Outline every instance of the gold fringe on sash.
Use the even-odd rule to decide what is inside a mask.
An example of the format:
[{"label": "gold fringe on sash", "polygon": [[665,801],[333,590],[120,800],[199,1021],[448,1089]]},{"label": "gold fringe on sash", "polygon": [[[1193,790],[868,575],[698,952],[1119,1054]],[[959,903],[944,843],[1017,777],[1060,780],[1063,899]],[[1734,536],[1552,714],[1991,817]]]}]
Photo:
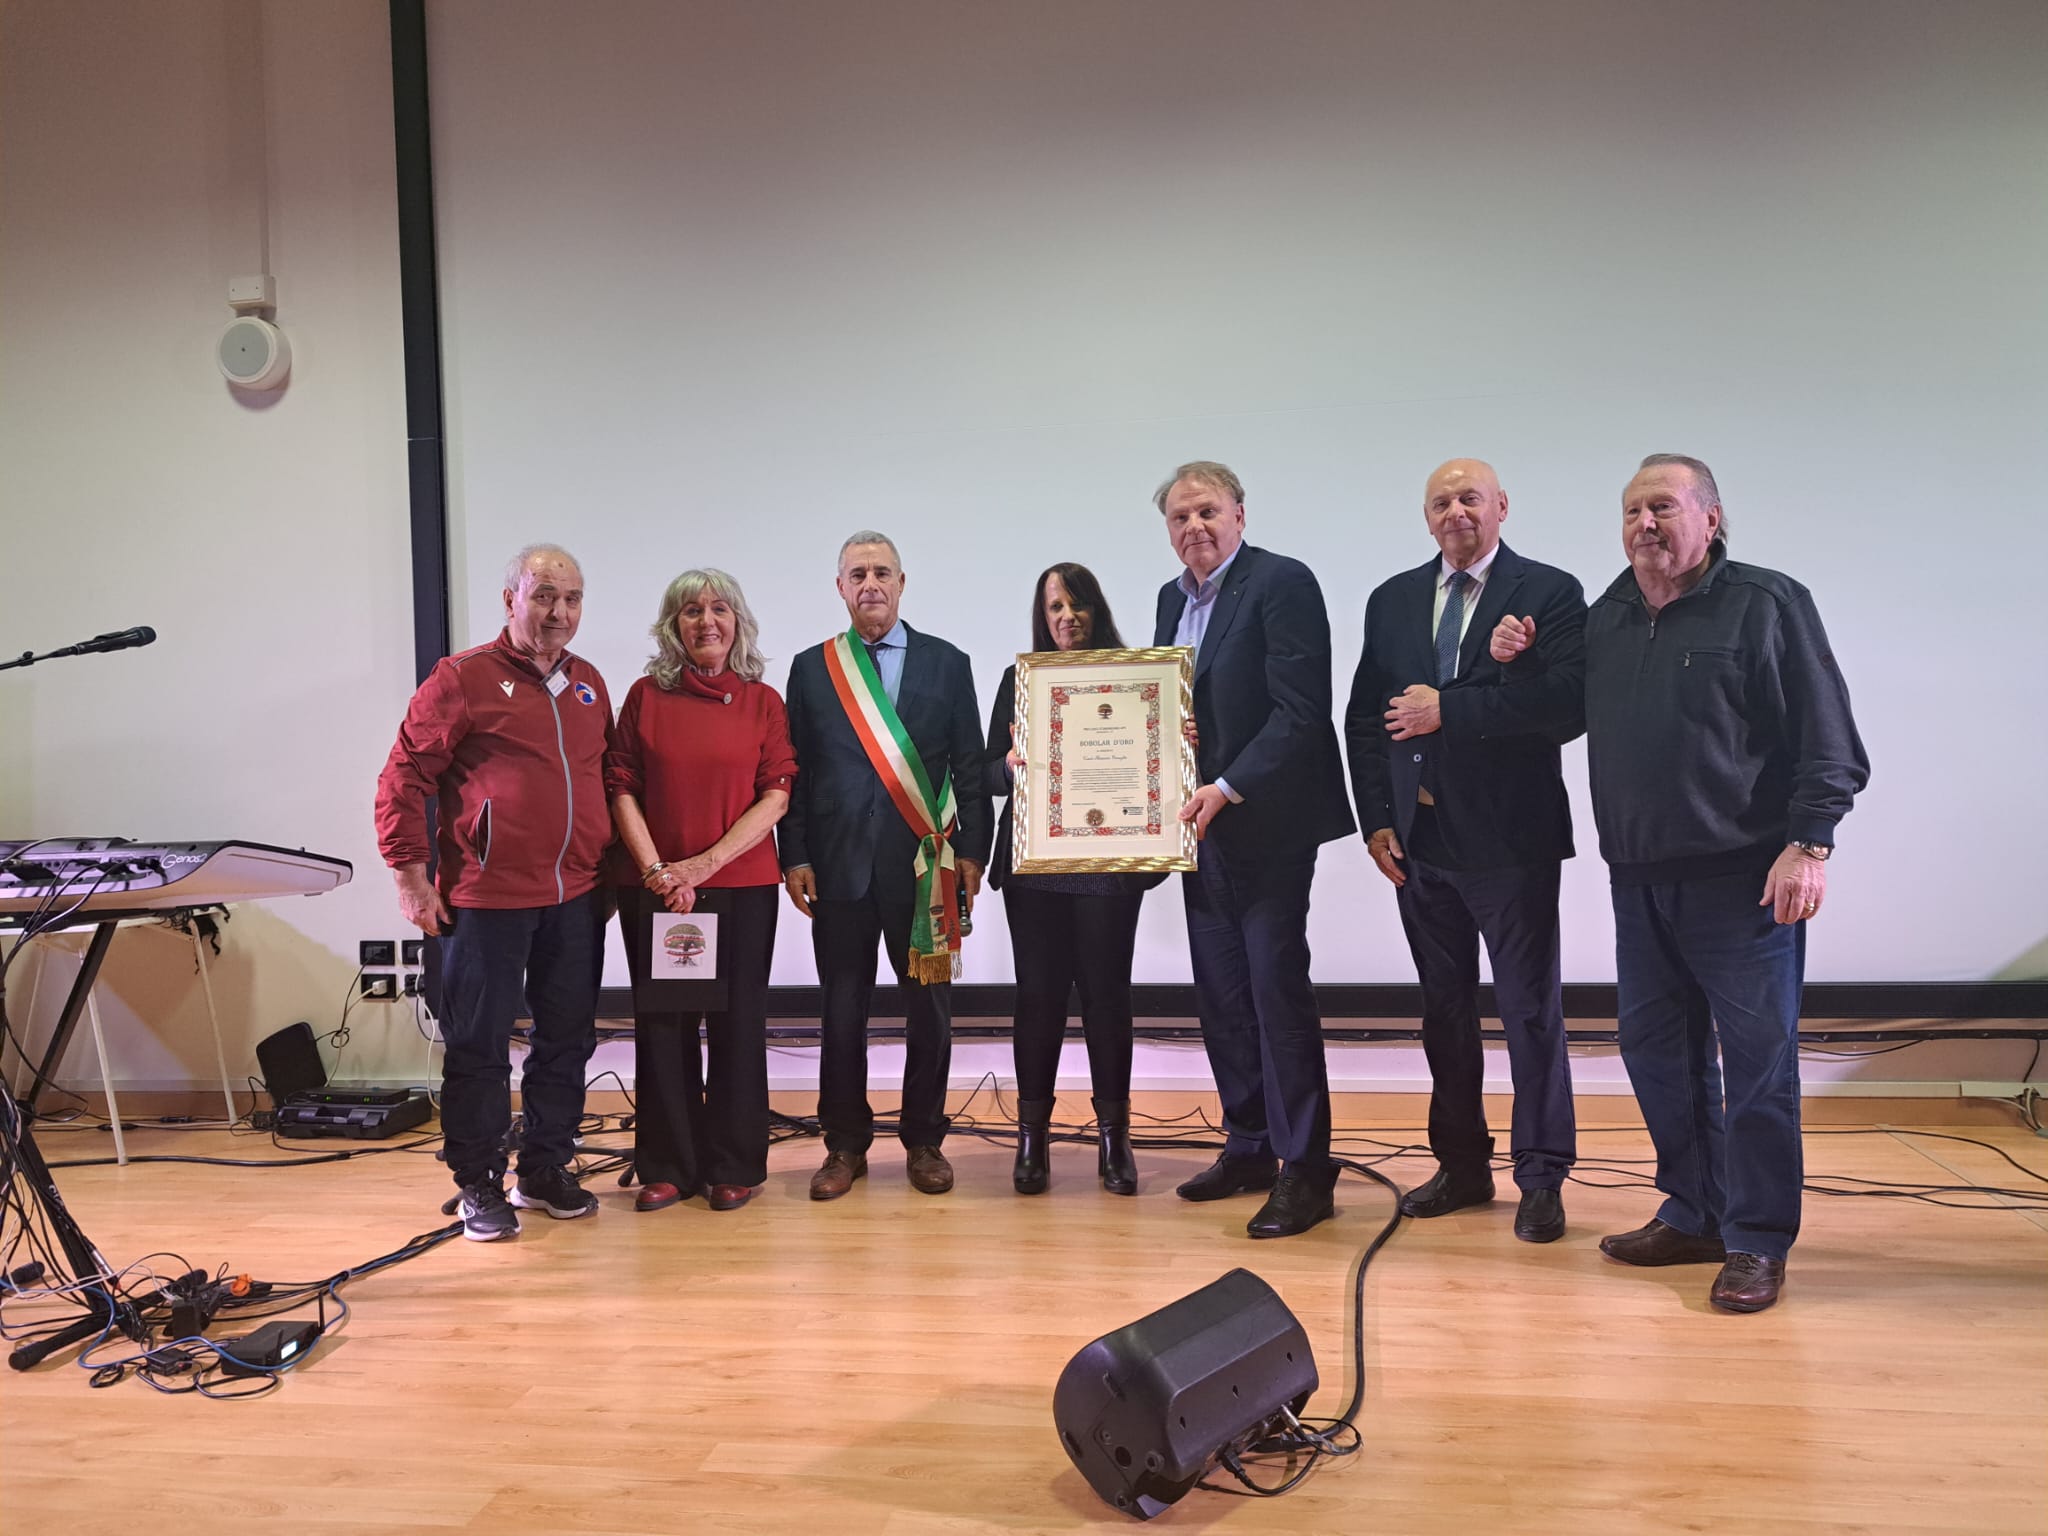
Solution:
[{"label": "gold fringe on sash", "polygon": [[925,956],[912,950],[909,956],[907,971],[909,978],[923,985],[933,985],[957,979],[961,974],[961,955],[956,949]]}]

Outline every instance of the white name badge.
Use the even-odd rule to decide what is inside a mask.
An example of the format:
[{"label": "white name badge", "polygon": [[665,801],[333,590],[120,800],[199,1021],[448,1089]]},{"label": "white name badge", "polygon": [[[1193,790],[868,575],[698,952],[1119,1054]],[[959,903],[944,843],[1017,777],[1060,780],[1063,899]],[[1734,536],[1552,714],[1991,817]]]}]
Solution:
[{"label": "white name badge", "polygon": [[718,980],[718,914],[705,912],[680,915],[658,910],[652,917],[649,980]]},{"label": "white name badge", "polygon": [[569,685],[569,680],[565,671],[559,670],[549,675],[545,685],[548,692],[553,696],[559,696]]}]

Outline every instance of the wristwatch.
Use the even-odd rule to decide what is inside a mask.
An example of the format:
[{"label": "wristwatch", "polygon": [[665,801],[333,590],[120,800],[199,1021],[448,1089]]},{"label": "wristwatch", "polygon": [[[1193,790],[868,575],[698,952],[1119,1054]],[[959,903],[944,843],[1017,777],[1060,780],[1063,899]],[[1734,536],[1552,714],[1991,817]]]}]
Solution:
[{"label": "wristwatch", "polygon": [[1817,860],[1825,862],[1830,856],[1833,850],[1831,846],[1796,840],[1791,840],[1788,845]]}]

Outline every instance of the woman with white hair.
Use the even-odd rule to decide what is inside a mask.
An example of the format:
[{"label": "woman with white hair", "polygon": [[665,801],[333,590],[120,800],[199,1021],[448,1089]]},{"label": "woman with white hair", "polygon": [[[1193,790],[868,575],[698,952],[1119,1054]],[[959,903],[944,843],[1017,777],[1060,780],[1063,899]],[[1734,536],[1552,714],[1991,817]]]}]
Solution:
[{"label": "woman with white hair", "polygon": [[[713,1210],[732,1210],[748,1202],[765,1181],[769,1123],[766,1047],[767,988],[782,878],[770,832],[786,811],[796,767],[783,700],[764,680],[755,620],[736,581],[721,570],[686,570],[668,585],[651,632],[658,650],[625,698],[605,764],[614,823],[640,882],[621,890],[622,925],[636,995],[636,1209],[652,1212],[704,1191]],[[641,1006],[649,982],[654,919],[662,912],[717,911],[717,969],[727,995],[723,1011],[684,1012]],[[708,1038],[708,1074],[699,1056],[699,1027]]]}]

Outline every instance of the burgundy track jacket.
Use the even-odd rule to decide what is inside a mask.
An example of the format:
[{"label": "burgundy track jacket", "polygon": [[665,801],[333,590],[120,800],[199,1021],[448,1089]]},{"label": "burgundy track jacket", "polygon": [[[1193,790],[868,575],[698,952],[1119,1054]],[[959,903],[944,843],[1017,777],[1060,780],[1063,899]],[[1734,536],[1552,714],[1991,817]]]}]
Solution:
[{"label": "burgundy track jacket", "polygon": [[568,653],[545,678],[502,632],[495,641],[441,660],[413,697],[377,786],[375,812],[380,852],[392,868],[428,861],[426,796],[439,801],[437,888],[452,907],[507,909],[548,906],[581,896],[597,883],[600,857],[613,836],[602,772],[612,713],[604,681],[590,663]]}]

